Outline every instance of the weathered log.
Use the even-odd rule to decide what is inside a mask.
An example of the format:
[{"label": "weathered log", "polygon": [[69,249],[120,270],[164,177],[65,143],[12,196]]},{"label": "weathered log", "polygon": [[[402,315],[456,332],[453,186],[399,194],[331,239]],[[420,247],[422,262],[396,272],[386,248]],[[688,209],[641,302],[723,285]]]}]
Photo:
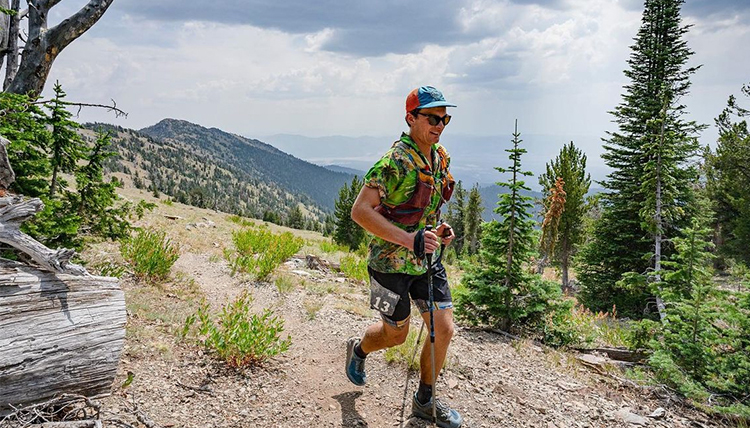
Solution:
[{"label": "weathered log", "polygon": [[624,348],[601,347],[599,348],[573,348],[578,351],[585,353],[596,353],[604,355],[613,360],[634,363],[640,363],[645,361],[650,356],[647,352],[640,350],[635,351]]},{"label": "weathered log", "polygon": [[24,264],[0,259],[0,415],[9,413],[15,407],[42,402],[64,393],[77,394],[92,397],[107,395],[114,379],[124,343],[126,316],[124,296],[116,278],[71,275],[46,272]]},{"label": "weathered log", "polygon": [[37,198],[26,200],[19,196],[0,197],[0,242],[7,243],[29,255],[39,265],[51,271],[76,275],[87,275],[85,268],[69,261],[76,252],[70,249],[63,249],[51,250],[29,236],[20,231],[21,223],[43,209],[44,205],[41,200]]}]

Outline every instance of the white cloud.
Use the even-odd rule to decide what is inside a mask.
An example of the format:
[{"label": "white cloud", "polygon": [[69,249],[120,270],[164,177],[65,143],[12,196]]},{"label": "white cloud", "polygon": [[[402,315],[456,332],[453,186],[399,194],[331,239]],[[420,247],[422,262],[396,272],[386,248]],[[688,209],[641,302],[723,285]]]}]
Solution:
[{"label": "white cloud", "polygon": [[[509,135],[513,118],[520,118],[524,133],[602,136],[613,127],[606,112],[619,104],[629,49],[640,23],[640,9],[609,0],[568,0],[563,8],[551,9],[532,4],[515,4],[508,1],[477,0],[461,3],[456,10],[457,39],[447,43],[439,28],[431,28],[421,37],[434,40],[404,54],[400,49],[383,55],[365,56],[327,51],[327,45],[344,36],[333,24],[305,33],[290,33],[275,29],[204,21],[158,21],[110,11],[97,26],[63,51],[52,69],[51,79],[59,79],[72,100],[104,103],[113,97],[131,116],[120,121],[103,111],[84,110],[82,119],[115,122],[133,128],[148,126],[165,117],[176,117],[250,136],[292,133],[311,135],[396,135],[403,127],[403,99],[410,89],[423,83],[436,86],[458,105],[449,133]],[[727,96],[746,82],[750,59],[739,54],[750,41],[747,17],[738,14],[708,19],[690,18],[695,25],[688,34],[689,45],[696,51],[695,60],[706,65],[694,78],[693,95],[685,101],[698,120],[707,123],[719,112]]]}]

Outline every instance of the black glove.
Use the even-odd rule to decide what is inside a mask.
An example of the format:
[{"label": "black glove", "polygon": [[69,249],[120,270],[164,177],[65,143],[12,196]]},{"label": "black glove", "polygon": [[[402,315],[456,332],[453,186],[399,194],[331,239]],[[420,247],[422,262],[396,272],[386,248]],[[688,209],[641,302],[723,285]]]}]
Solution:
[{"label": "black glove", "polygon": [[416,234],[414,238],[414,242],[413,249],[414,247],[414,252],[417,258],[420,259],[424,258],[426,254],[424,244],[424,229],[420,229]]}]

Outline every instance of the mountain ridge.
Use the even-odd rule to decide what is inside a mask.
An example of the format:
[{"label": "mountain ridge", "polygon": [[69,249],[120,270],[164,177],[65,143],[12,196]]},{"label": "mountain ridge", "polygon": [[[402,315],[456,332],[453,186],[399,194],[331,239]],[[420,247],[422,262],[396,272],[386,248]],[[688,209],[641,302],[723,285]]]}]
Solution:
[{"label": "mountain ridge", "polygon": [[258,140],[227,132],[217,128],[208,128],[187,121],[174,119],[164,119],[156,124],[139,131],[156,139],[169,140],[177,140],[202,147],[229,165],[244,171],[254,171],[259,177],[272,182],[291,192],[297,192],[308,196],[325,210],[332,210],[340,187],[353,178],[348,174],[329,170],[284,152],[271,145]]}]

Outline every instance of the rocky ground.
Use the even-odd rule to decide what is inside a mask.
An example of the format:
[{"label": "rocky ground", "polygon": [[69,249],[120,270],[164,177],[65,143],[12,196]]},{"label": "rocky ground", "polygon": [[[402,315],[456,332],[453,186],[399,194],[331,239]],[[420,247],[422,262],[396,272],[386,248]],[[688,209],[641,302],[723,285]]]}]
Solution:
[{"label": "rocky ground", "polygon": [[[366,285],[349,281],[337,274],[307,269],[302,260],[288,262],[274,275],[290,286],[281,288],[271,283],[256,283],[240,276],[232,276],[221,254],[231,243],[231,230],[238,227],[221,214],[191,208],[161,205],[144,222],[165,229],[182,248],[170,281],[160,285],[146,285],[125,277],[122,282],[128,304],[128,335],[112,396],[103,400],[106,420],[118,419],[134,426],[146,426],[135,418],[135,406],[158,427],[372,427],[424,427],[430,425],[409,417],[411,396],[417,385],[416,375],[408,373],[403,363],[388,364],[380,351],[367,359],[368,383],[364,388],[351,384],[343,374],[346,338],[359,334],[378,317],[368,309]],[[579,362],[574,354],[555,351],[526,341],[511,340],[500,335],[458,326],[446,366],[436,391],[464,415],[466,427],[484,428],[497,427],[698,427],[723,426],[703,414],[679,404],[658,388],[637,387],[616,370],[593,371]],[[290,351],[260,367],[240,372],[227,368],[190,340],[183,340],[178,333],[185,319],[203,297],[216,309],[245,290],[251,293],[255,310],[270,308],[285,321],[285,331],[293,339]],[[119,261],[116,246],[104,243],[88,253],[94,267]],[[308,234],[304,253],[314,253],[319,235]],[[112,421],[104,426],[122,426]],[[164,214],[179,217],[168,220]]]}]

